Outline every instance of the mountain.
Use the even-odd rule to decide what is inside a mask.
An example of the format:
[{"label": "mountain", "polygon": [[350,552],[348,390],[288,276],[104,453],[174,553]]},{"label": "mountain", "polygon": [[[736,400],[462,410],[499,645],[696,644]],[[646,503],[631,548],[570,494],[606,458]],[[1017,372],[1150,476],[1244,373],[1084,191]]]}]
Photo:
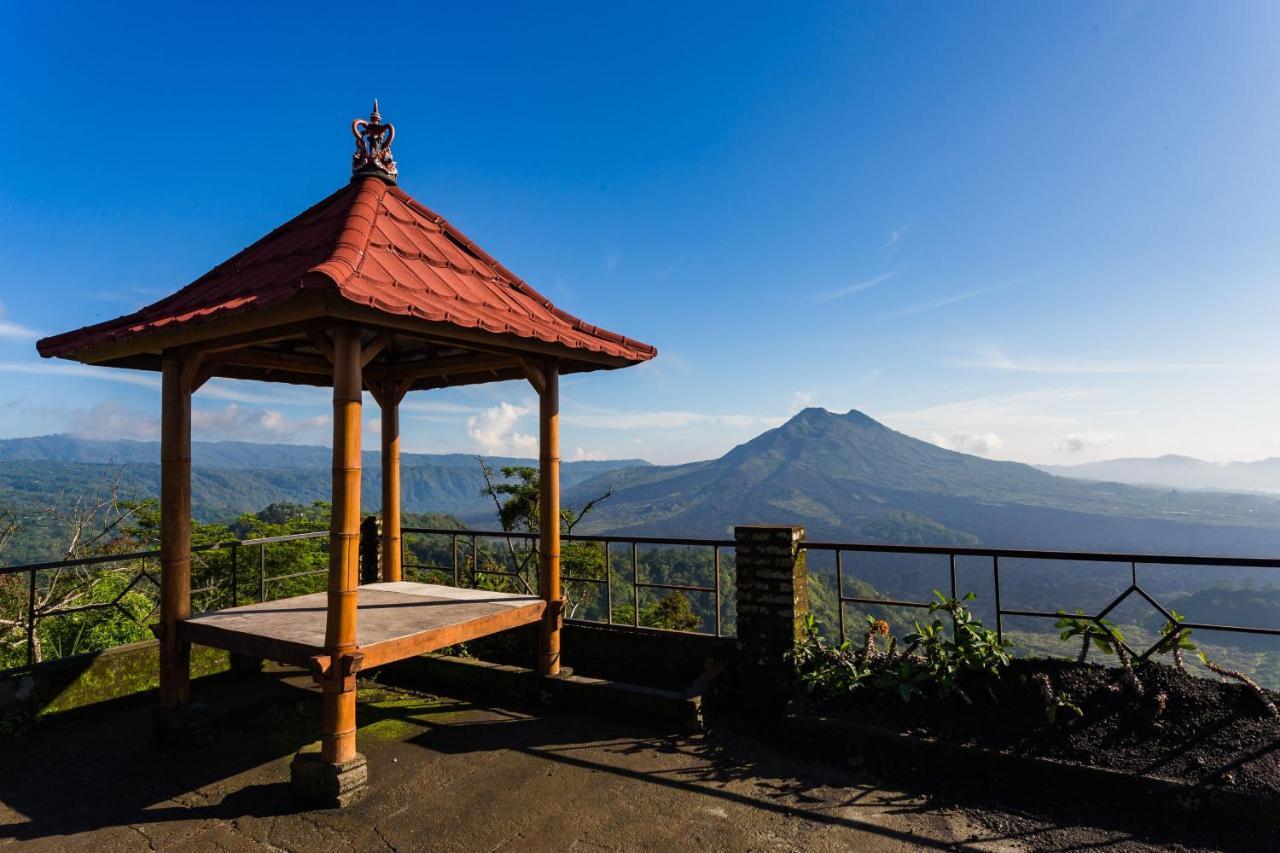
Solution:
[{"label": "mountain", "polygon": [[1180,455],[1166,455],[1154,458],[1124,458],[1071,465],[1043,465],[1038,467],[1048,473],[1071,478],[1186,489],[1280,493],[1280,456],[1249,462],[1215,463]]},{"label": "mountain", "polygon": [[[0,440],[0,503],[14,503],[29,508],[47,505],[61,495],[73,497],[106,488],[118,479],[120,495],[143,498],[159,494],[159,442],[107,441],[52,434],[40,437]],[[201,521],[227,520],[278,502],[305,502],[330,499],[331,449],[320,446],[263,444],[232,442],[193,442],[193,514]],[[402,500],[404,511],[452,513],[474,521],[492,522],[494,514],[490,499],[483,495],[484,481],[475,456],[466,454],[403,454],[402,459]],[[564,462],[561,481],[568,487],[622,466],[642,470],[648,464],[642,460]],[[363,453],[362,503],[375,508],[380,502],[380,464],[377,452]],[[508,465],[537,466],[536,460],[507,457],[485,457],[492,468]]]},{"label": "mountain", "polygon": [[610,488],[613,494],[588,520],[593,529],[622,532],[717,536],[745,523],[803,523],[811,538],[960,544],[972,540],[999,547],[1165,552],[1272,554],[1280,551],[1280,500],[1265,496],[1160,490],[1058,477],[1021,463],[993,461],[941,448],[889,429],[857,410],[841,415],[812,407],[715,460],[680,465],[620,468],[565,490],[570,506]]},{"label": "mountain", "polygon": [[[131,464],[157,464],[159,459],[159,441],[107,440],[90,439],[66,434],[0,440],[0,462],[78,462],[120,465]],[[332,452],[329,447],[317,445],[268,444],[237,441],[203,442],[195,440],[192,444],[192,459],[194,467],[238,469],[283,468],[313,468],[327,470],[332,466]],[[401,467],[441,467],[478,469],[475,454],[433,454],[401,453]],[[648,466],[643,459],[588,461],[563,462],[562,468],[575,478],[597,474],[620,467]],[[513,457],[486,457],[486,461],[494,468],[509,465],[538,465],[536,460]],[[362,465],[369,470],[379,467],[378,452],[365,451]]]},{"label": "mountain", "polygon": [[[567,462],[561,467],[565,504],[572,507],[611,489],[612,495],[591,514],[584,529],[680,536],[719,536],[745,523],[803,523],[811,538],[934,544],[976,544],[1024,548],[1273,555],[1280,552],[1280,498],[1262,495],[1147,488],[1055,476],[1025,464],[996,461],[947,450],[892,430],[856,410],[841,415],[812,407],[714,460],[658,467],[638,460]],[[158,492],[157,442],[98,441],[62,436],[0,440],[0,501],[27,507],[46,505],[58,495],[78,496],[119,476],[124,494],[147,498]],[[326,500],[330,493],[330,451],[325,447],[224,442],[193,444],[193,510],[199,520],[225,520],[274,503]],[[495,526],[494,514],[475,458],[465,454],[403,454],[402,465],[403,508],[409,512],[449,512],[478,527]],[[378,454],[365,453],[362,503],[371,509],[379,504]],[[490,465],[535,464],[532,460],[489,459]]]}]

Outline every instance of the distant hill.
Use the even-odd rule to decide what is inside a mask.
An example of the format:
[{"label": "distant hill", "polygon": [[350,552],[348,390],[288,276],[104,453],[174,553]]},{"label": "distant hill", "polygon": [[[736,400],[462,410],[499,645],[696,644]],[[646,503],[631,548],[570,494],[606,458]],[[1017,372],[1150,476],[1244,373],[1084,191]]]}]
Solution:
[{"label": "distant hill", "polygon": [[[159,442],[103,441],[61,435],[0,440],[0,499],[29,508],[47,505],[59,495],[75,496],[103,487],[118,476],[122,494],[142,498],[159,494]],[[262,444],[243,442],[193,442],[193,514],[201,521],[225,521],[274,503],[329,500],[332,458],[330,449],[322,446]],[[406,512],[438,512],[459,515],[474,520],[493,520],[492,502],[481,493],[485,484],[474,454],[406,454],[402,454],[402,502]],[[649,464],[641,460],[564,462],[561,480],[567,487],[619,467],[642,469]],[[376,508],[380,501],[380,463],[376,451],[363,454],[362,504]],[[490,466],[517,465],[537,466],[537,460],[503,457],[485,457]]]},{"label": "distant hill", "polygon": [[[1271,555],[1280,554],[1280,497],[1143,487],[1054,476],[1029,465],[991,460],[947,450],[892,430],[856,410],[841,415],[812,407],[714,460],[660,467],[637,460],[566,462],[562,468],[565,502],[572,507],[611,488],[613,497],[600,504],[586,523],[591,530],[716,537],[745,522],[803,523],[813,538],[932,544],[982,544],[1029,548]],[[274,503],[326,500],[330,493],[330,451],[325,447],[231,442],[193,444],[193,509],[199,520],[226,520]],[[56,495],[74,496],[118,474],[125,493],[145,498],[158,492],[157,442],[96,441],[63,436],[0,440],[0,499],[27,507],[46,505]],[[476,527],[496,524],[475,457],[465,454],[404,454],[402,475],[404,511],[451,513]],[[362,504],[377,508],[380,488],[377,453],[365,453]],[[533,460],[491,459],[489,464],[536,464]]]},{"label": "distant hill", "polygon": [[1186,456],[1166,455],[1154,458],[1123,458],[1070,465],[1040,465],[1041,470],[1059,476],[1098,481],[1188,489],[1247,492],[1280,493],[1280,457],[1273,457],[1251,462],[1214,463]]},{"label": "distant hill", "polygon": [[[103,440],[83,438],[66,434],[0,440],[0,462],[77,462],[119,465],[128,464],[159,464],[159,441]],[[314,468],[328,470],[332,463],[332,451],[327,446],[253,443],[236,441],[206,442],[196,441],[191,444],[194,467],[238,469],[283,468]],[[476,454],[433,454],[401,453],[401,467],[443,467],[477,469]],[[622,460],[564,462],[561,468],[574,478],[597,474],[620,467],[647,466],[647,462],[638,459]],[[508,465],[538,465],[536,460],[511,457],[486,457],[493,467]],[[367,451],[363,455],[363,466],[370,470],[379,466],[378,453]]]},{"label": "distant hill", "polygon": [[892,430],[856,410],[841,415],[812,407],[715,460],[684,465],[618,469],[566,490],[566,500],[577,501],[610,487],[614,497],[599,506],[589,523],[596,529],[687,535],[719,535],[742,523],[804,523],[811,537],[960,544],[972,540],[995,546],[1054,549],[1263,554],[1280,553],[1280,500],[1268,496],[1204,493],[1087,482],[1055,476],[1025,464],[995,461],[947,450]]}]

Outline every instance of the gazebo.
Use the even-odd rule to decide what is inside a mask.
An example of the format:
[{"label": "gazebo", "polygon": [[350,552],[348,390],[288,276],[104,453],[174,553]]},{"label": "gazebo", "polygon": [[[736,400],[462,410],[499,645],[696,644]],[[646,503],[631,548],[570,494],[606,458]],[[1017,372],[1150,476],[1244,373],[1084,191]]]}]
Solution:
[{"label": "gazebo", "polygon": [[[294,782],[327,799],[344,804],[364,789],[368,770],[355,745],[356,675],[361,670],[522,625],[539,622],[538,669],[545,677],[558,674],[563,603],[560,586],[558,386],[561,374],[624,367],[654,358],[656,349],[585,322],[559,309],[452,226],[398,187],[392,124],[382,122],[376,101],[370,119],[351,123],[356,142],[351,182],[177,292],[130,315],[38,341],[39,354],[103,366],[160,371],[162,375],[161,494],[160,674],[158,723],[174,722],[190,699],[189,660],[191,643],[310,668],[322,689],[323,719],[319,753],[301,752],[293,765]],[[191,396],[212,376],[333,387],[333,481],[327,592],[192,615],[190,606],[191,458]],[[540,552],[538,596],[482,592],[402,580],[398,408],[407,392],[512,379],[528,380],[539,396]],[[362,391],[366,389],[381,408],[382,537],[380,582],[358,586]]]}]

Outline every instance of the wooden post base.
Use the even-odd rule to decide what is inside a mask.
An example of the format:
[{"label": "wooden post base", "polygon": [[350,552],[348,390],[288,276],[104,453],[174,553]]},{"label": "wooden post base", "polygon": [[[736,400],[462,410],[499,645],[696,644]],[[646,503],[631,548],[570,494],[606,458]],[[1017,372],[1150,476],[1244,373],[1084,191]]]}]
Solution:
[{"label": "wooden post base", "polygon": [[366,757],[358,753],[350,760],[335,763],[323,761],[320,752],[321,748],[318,742],[302,748],[296,754],[290,766],[292,788],[296,796],[311,806],[325,808],[343,808],[359,800],[368,790],[368,770]]}]

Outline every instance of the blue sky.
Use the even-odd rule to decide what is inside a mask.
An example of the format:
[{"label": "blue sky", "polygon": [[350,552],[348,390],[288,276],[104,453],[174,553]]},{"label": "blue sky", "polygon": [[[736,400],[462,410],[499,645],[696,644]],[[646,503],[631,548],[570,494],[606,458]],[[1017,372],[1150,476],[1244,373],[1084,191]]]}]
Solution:
[{"label": "blue sky", "polygon": [[[564,456],[642,457],[665,463],[716,456],[808,404],[863,411],[906,433],[990,457],[1049,463],[1175,452],[1222,460],[1280,455],[1277,310],[1280,306],[1280,5],[1105,2],[578,6],[210,4],[193,13],[162,5],[28,3],[10,10],[0,41],[0,102],[10,125],[0,144],[0,437],[67,431],[96,436],[155,437],[159,404],[156,377],[38,360],[33,339],[125,313],[184,284],[347,181],[351,142],[346,126],[376,95],[395,126],[402,185],[570,312],[660,347],[655,364],[564,380]],[[530,390],[510,384],[411,395],[405,414],[406,450],[521,451],[535,431]],[[215,380],[195,397],[197,437],[326,443],[328,400],[324,391]]]}]

